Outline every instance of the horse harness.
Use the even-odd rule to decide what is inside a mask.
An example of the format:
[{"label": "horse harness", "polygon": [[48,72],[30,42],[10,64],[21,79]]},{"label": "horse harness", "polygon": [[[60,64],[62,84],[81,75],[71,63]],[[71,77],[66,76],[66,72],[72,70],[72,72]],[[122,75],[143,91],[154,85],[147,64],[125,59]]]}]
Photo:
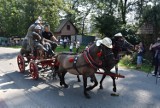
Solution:
[{"label": "horse harness", "polygon": [[80,73],[76,65],[78,60],[78,56],[77,54],[74,58],[73,64],[73,68],[75,68],[78,73],[79,75]]}]

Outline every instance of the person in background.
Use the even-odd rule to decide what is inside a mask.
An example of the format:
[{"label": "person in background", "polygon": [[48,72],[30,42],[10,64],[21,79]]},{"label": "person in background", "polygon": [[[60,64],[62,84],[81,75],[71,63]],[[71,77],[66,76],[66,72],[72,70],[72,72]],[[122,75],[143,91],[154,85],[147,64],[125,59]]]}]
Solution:
[{"label": "person in background", "polygon": [[80,42],[78,40],[76,43],[76,53],[80,52],[79,51],[80,46]]},{"label": "person in background", "polygon": [[[160,71],[159,67],[160,63],[160,39],[158,36],[156,43],[152,45],[151,43],[150,50],[154,51],[154,63],[155,69],[153,75],[154,76],[156,76],[158,71]],[[160,72],[159,73],[158,77],[160,77]]]},{"label": "person in background", "polygon": [[141,68],[142,64],[143,56],[144,51],[144,47],[142,42],[141,42],[137,45],[136,45],[135,49],[137,52],[137,68],[136,66],[137,69]]},{"label": "person in background", "polygon": [[70,50],[71,53],[73,51],[73,47],[74,45],[72,41],[70,44],[69,50]]},{"label": "person in background", "polygon": [[64,49],[65,49],[67,45],[67,39],[65,37],[63,43]]}]

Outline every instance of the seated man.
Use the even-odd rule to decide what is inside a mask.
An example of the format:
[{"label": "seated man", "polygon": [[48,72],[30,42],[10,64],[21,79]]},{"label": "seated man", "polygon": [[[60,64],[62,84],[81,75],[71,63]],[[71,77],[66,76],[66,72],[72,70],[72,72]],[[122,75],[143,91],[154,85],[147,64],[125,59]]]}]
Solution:
[{"label": "seated man", "polygon": [[30,35],[28,38],[30,49],[31,47],[31,52],[35,55],[33,56],[37,56],[37,52],[36,51],[37,49],[41,51],[42,52],[43,51],[47,52],[46,48],[43,46],[43,39],[41,35],[40,36],[41,32],[41,27],[42,26],[39,25],[35,26],[34,30]]},{"label": "seated man", "polygon": [[41,25],[41,21],[40,20],[36,20],[34,24],[33,24],[29,27],[26,35],[22,43],[22,47],[20,51],[20,52],[22,55],[25,54],[29,54],[31,52],[31,48],[29,46],[29,37],[33,34],[31,33],[35,31],[34,30],[37,25]]},{"label": "seated man", "polygon": [[42,35],[45,39],[45,45],[49,52],[53,55],[54,55],[54,52],[52,52],[56,49],[58,40],[56,38],[50,30],[49,25],[45,25],[44,28],[44,32],[42,32]]}]

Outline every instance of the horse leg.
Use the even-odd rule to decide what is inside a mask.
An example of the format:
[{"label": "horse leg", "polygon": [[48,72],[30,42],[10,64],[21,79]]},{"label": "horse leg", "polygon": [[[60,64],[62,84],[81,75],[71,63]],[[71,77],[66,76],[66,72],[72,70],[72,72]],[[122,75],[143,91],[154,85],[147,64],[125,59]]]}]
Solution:
[{"label": "horse leg", "polygon": [[79,75],[77,75],[78,82],[81,82]]},{"label": "horse leg", "polygon": [[89,86],[88,88],[85,89],[88,91],[92,90],[92,89],[98,85],[98,82],[94,74],[91,78],[94,82],[94,85],[93,86]]},{"label": "horse leg", "polygon": [[115,77],[111,76],[111,77],[113,81],[113,90],[115,93],[117,89],[116,88]]},{"label": "horse leg", "polygon": [[119,64],[115,65],[115,71],[117,75],[118,73],[118,65]]},{"label": "horse leg", "polygon": [[83,76],[83,80],[84,92],[85,97],[89,99],[90,97],[89,93],[88,95],[86,88],[87,86],[87,78],[84,74]]},{"label": "horse leg", "polygon": [[104,78],[105,80],[106,74],[103,74],[103,75],[100,82],[100,89],[103,89],[103,85],[102,85]]},{"label": "horse leg", "polygon": [[61,87],[63,84],[65,88],[68,88],[68,86],[65,82],[65,81],[64,77],[67,72],[61,72],[63,73],[58,73],[58,75],[60,79],[60,83]]}]

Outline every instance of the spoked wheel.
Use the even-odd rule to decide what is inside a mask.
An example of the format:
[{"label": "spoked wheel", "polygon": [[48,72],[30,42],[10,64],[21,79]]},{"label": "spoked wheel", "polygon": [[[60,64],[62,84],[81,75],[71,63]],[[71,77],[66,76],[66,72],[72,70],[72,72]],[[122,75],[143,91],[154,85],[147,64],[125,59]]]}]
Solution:
[{"label": "spoked wheel", "polygon": [[29,66],[31,77],[35,80],[37,80],[39,77],[38,71],[38,67],[36,63],[32,61],[31,61]]},{"label": "spoked wheel", "polygon": [[25,61],[22,55],[20,53],[17,57],[17,62],[20,72],[24,72],[25,70]]}]

